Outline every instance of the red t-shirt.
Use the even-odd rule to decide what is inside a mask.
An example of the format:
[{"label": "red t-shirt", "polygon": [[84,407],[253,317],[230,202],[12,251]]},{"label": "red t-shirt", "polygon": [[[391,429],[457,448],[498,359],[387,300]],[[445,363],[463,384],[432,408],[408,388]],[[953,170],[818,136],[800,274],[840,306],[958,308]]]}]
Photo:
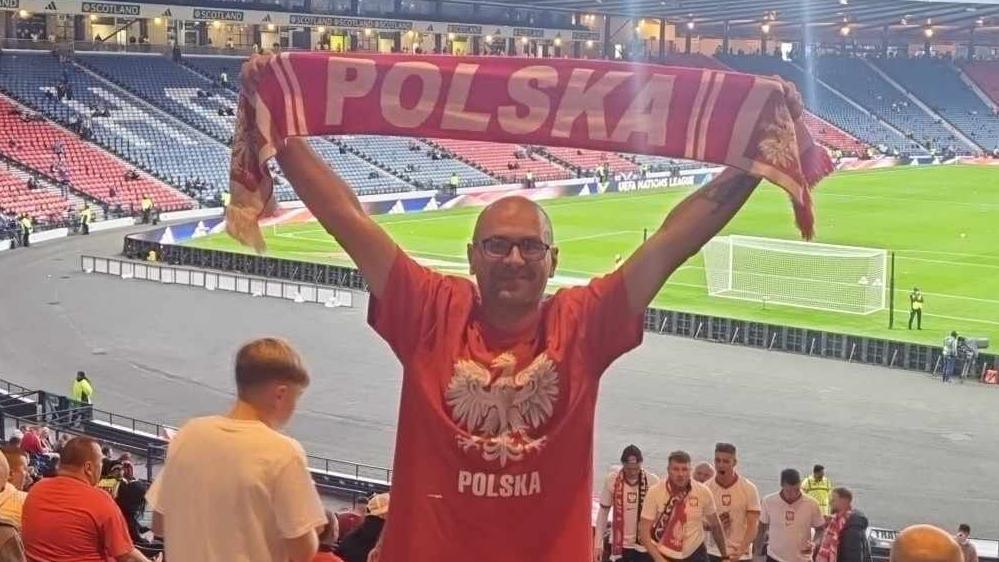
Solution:
[{"label": "red t-shirt", "polygon": [[70,477],[58,476],[41,480],[32,487],[23,506],[22,519],[22,535],[28,562],[114,562],[116,558],[132,551],[133,547],[123,515],[109,494],[80,480]]},{"label": "red t-shirt", "polygon": [[580,562],[592,558],[591,507],[594,415],[600,376],[615,359],[642,342],[642,317],[628,312],[626,289],[620,272],[593,280],[588,286],[563,289],[543,302],[540,323],[525,333],[502,340],[479,319],[477,289],[471,280],[438,274],[419,265],[399,250],[382,299],[370,299],[369,323],[387,341],[403,365],[403,382],[389,514],[383,543],[382,562],[428,562],[470,560],[478,562]]}]

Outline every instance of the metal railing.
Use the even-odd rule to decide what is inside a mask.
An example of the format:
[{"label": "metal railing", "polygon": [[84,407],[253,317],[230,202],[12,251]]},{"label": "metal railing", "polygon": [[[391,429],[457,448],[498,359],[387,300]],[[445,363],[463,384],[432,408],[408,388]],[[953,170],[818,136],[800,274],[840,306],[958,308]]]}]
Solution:
[{"label": "metal railing", "polygon": [[82,255],[80,265],[83,272],[120,276],[125,279],[134,279],[201,288],[212,291],[217,290],[251,295],[286,299],[301,303],[315,303],[333,307],[353,307],[353,291],[313,282],[285,281],[270,278],[186,267],[156,262],[141,262],[132,260]]}]

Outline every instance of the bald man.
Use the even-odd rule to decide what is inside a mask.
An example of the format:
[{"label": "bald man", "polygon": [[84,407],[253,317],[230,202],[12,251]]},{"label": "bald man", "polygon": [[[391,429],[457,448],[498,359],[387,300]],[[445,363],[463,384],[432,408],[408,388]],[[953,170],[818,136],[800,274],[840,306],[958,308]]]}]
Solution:
[{"label": "bald man", "polygon": [[702,483],[706,483],[715,477],[715,468],[710,462],[702,461],[696,465],[693,471],[693,479],[698,482]]},{"label": "bald man", "polygon": [[890,554],[890,562],[964,562],[964,558],[961,548],[951,535],[942,529],[929,525],[916,525],[904,529],[896,538],[892,546]]},{"label": "bald man", "polygon": [[[408,515],[389,519],[378,555],[383,562],[424,562],[450,560],[558,562],[590,559],[594,414],[600,377],[615,359],[642,342],[643,313],[671,273],[730,221],[758,185],[759,178],[728,169],[674,208],[659,229],[613,273],[546,298],[547,281],[555,275],[560,257],[551,221],[540,205],[517,195],[496,201],[481,211],[466,250],[472,280],[436,273],[412,260],[364,210],[352,189],[315,154],[304,139],[289,139],[276,158],[306,206],[354,260],[370,287],[369,323],[386,341],[403,365],[402,395],[394,461],[392,510]],[[257,57],[244,66],[244,90],[252,92],[265,58]],[[789,84],[786,91],[791,108],[800,116],[800,97]]]}]

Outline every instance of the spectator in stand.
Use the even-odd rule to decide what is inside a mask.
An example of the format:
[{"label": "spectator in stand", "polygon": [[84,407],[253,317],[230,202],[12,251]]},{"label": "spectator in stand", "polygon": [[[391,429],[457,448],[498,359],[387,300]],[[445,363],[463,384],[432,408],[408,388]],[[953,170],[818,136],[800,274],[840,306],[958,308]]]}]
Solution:
[{"label": "spectator in stand", "polygon": [[963,562],[963,554],[959,545],[950,534],[943,530],[930,525],[915,525],[905,529],[897,535],[892,544],[889,558],[889,562]]},{"label": "spectator in stand", "polygon": [[960,547],[963,555],[963,562],[978,562],[978,554],[975,545],[970,540],[971,529],[969,525],[963,523],[959,525],[957,534],[955,535],[955,539]]},{"label": "spectator in stand", "polygon": [[29,468],[30,460],[28,454],[17,445],[8,444],[0,447],[0,451],[3,455],[7,463],[8,469],[8,478],[7,483],[11,484],[16,490],[27,491],[32,484],[32,480]]},{"label": "spectator in stand", "polygon": [[123,481],[123,470],[122,466],[119,462],[115,461],[110,466],[106,473],[97,483],[98,488],[107,492],[113,498],[117,498],[121,484]]},{"label": "spectator in stand", "polygon": [[149,557],[163,551],[163,546],[161,542],[147,539],[144,535],[151,530],[141,524],[146,504],[145,495],[147,491],[147,485],[141,481],[123,481],[119,487],[116,502],[124,517],[127,525],[130,538],[139,550]]},{"label": "spectator in stand", "polygon": [[[738,463],[736,447],[729,443],[717,443],[715,447],[714,460],[715,476],[706,483],[713,496],[728,545],[727,552],[733,561],[751,560],[753,552],[752,546],[757,534],[761,507],[758,489],[751,481],[738,473],[736,467]],[[721,554],[717,544],[709,536],[707,550],[711,562],[722,562]]]},{"label": "spectator in stand", "polygon": [[696,465],[693,471],[693,479],[698,482],[702,483],[706,483],[715,477],[715,470],[711,463],[703,460]]},{"label": "spectator in stand", "polygon": [[816,558],[816,562],[867,562],[870,558],[869,545],[867,541],[868,520],[862,512],[852,507],[853,496],[851,491],[843,487],[833,489],[830,498],[830,504],[832,516],[824,531]]},{"label": "spectator in stand", "polygon": [[813,529],[821,529],[826,523],[816,500],[802,492],[800,474],[797,470],[789,468],[782,471],[780,477],[781,490],[765,497],[762,502],[760,519],[761,529],[767,534],[766,549],[766,562],[811,562],[814,545],[811,540]]},{"label": "spectator in stand", "polygon": [[75,437],[65,445],[57,476],[42,480],[31,489],[23,507],[23,538],[29,560],[51,562],[101,562],[112,560],[119,562],[148,562],[147,558],[136,550],[128,534],[127,526],[121,512],[109,495],[95,487],[100,477],[101,453],[98,442],[86,437]]},{"label": "spectator in stand", "polygon": [[388,516],[390,497],[388,493],[374,495],[368,502],[364,520],[360,526],[342,539],[336,550],[337,554],[346,562],[368,562],[372,552],[381,541],[381,534]]},{"label": "spectator in stand", "polygon": [[344,562],[340,557],[335,554],[335,548],[339,540],[339,526],[337,517],[331,512],[326,511],[327,523],[319,533],[319,546],[318,551],[312,562]]},{"label": "spectator in stand", "polygon": [[[325,512],[307,468],[305,452],[297,441],[279,432],[293,416],[298,400],[310,381],[299,354],[286,342],[275,338],[264,338],[244,344],[235,357],[236,403],[227,415],[199,418],[189,421],[171,441],[163,470],[146,495],[153,513],[154,534],[164,537],[168,561],[224,562],[246,560],[277,562],[310,562],[318,550],[317,530],[326,524]],[[226,517],[207,517],[215,513],[224,513]]]},{"label": "spectator in stand", "polygon": [[135,478],[134,465],[131,459],[130,453],[126,452],[123,452],[116,461],[122,465],[122,478],[127,481],[133,481],[137,479]]},{"label": "spectator in stand", "polygon": [[642,468],[643,456],[641,451],[636,445],[629,445],[623,449],[621,457],[622,468],[613,470],[607,475],[600,497],[600,507],[596,521],[594,541],[594,560],[602,560],[608,517],[611,516],[611,545],[610,560],[624,562],[646,562],[651,560],[644,547],[639,542],[637,536],[638,527],[644,501],[650,488],[660,482],[656,475]]},{"label": "spectator in stand", "polygon": [[832,483],[825,475],[824,466],[817,464],[813,468],[813,472],[811,476],[807,477],[802,484],[802,491],[818,503],[823,516],[830,516],[830,497],[833,487]]},{"label": "spectator in stand", "polygon": [[707,486],[691,478],[691,457],[684,451],[674,451],[668,456],[667,478],[650,489],[643,508],[639,531],[640,540],[655,562],[708,562],[705,532],[706,527],[721,551],[721,559],[727,559],[729,555],[725,537],[713,497]]},{"label": "spectator in stand", "polygon": [[42,445],[40,437],[38,435],[38,428],[33,426],[29,426],[24,428],[20,446],[27,453],[33,457],[44,455],[45,451]]},{"label": "spectator in stand", "polygon": [[10,481],[10,467],[7,460],[6,455],[0,455],[0,483],[2,483],[2,487],[0,487],[0,519],[9,521],[15,524],[20,528],[22,521],[22,514],[23,506],[27,493],[14,486]]}]

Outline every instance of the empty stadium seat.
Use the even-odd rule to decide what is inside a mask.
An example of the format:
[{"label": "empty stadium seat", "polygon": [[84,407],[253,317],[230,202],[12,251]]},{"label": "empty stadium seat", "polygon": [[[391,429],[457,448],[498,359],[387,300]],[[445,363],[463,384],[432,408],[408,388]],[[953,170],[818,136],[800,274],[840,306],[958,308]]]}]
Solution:
[{"label": "empty stadium seat", "polygon": [[875,64],[947,121],[966,135],[981,148],[990,151],[999,147],[999,121],[992,109],[963,81],[957,68],[949,61],[935,58],[920,57],[908,58],[872,59]]},{"label": "empty stadium seat", "polygon": [[579,173],[592,172],[605,165],[609,172],[627,172],[637,170],[639,165],[616,154],[607,152],[560,147],[545,147],[544,151],[557,160],[574,169]]},{"label": "empty stadium seat", "polygon": [[[776,57],[755,55],[722,55],[717,56],[721,62],[739,71],[763,75],[779,75],[785,79],[793,81],[801,92],[807,108],[817,116],[867,143],[897,150],[903,154],[927,154],[926,150],[917,143],[906,139],[901,133],[869,115],[826,85],[816,80],[795,63],[789,62]],[[833,82],[830,87],[838,87]],[[855,104],[861,100],[854,100]]]},{"label": "empty stadium seat", "polygon": [[[527,149],[523,146],[511,144],[447,139],[429,139],[432,143],[470,164],[476,166],[505,183],[525,182],[528,172],[532,172],[534,181],[565,179],[573,176],[570,171],[553,163],[540,154],[527,155]],[[509,169],[512,164],[518,165],[517,169]],[[517,158],[517,154],[521,154],[522,158]]]},{"label": "empty stadium seat", "polygon": [[437,149],[414,139],[387,136],[355,135],[337,137],[338,141],[358,152],[377,166],[391,170],[399,176],[407,179],[422,188],[439,187],[448,184],[453,173],[458,175],[461,187],[494,184],[495,180],[487,174],[459,160],[451,158],[433,158],[432,154],[436,152],[443,157]]},{"label": "empty stadium seat", "polygon": [[46,182],[42,182],[37,188],[29,189],[27,184],[30,175],[15,168],[11,168],[4,164],[0,164],[0,213],[13,218],[24,213],[28,213],[37,224],[58,224],[65,221],[67,217],[67,210],[72,209],[72,203]]},{"label": "empty stadium seat", "polygon": [[[0,59],[0,90],[32,108],[66,125],[73,121],[90,124],[94,141],[166,182],[178,187],[183,186],[187,181],[202,180],[214,191],[227,189],[230,150],[224,144],[175,120],[150,109],[147,105],[114,85],[72,64],[46,53],[7,52]],[[54,94],[55,88],[64,78],[72,86],[72,96],[59,100]],[[103,117],[94,115],[94,108],[105,108],[109,114]]]},{"label": "empty stadium seat", "polygon": [[992,99],[994,103],[999,104],[999,61],[977,61],[964,67],[965,73]]},{"label": "empty stadium seat", "polygon": [[77,55],[77,60],[123,88],[163,109],[227,144],[233,135],[235,115],[219,115],[219,110],[236,112],[236,94],[230,90],[217,86],[201,75],[182,65],[178,65],[168,58],[159,54],[137,54],[86,53]]},{"label": "empty stadium seat", "polygon": [[[135,180],[127,180],[125,176],[133,168],[90,143],[83,141],[76,135],[48,121],[26,121],[18,115],[19,108],[6,98],[0,96],[0,131],[4,132],[0,146],[0,153],[44,175],[53,176],[53,165],[57,164],[65,168],[71,188],[111,207],[118,205],[126,212],[131,208],[138,209],[143,195],[150,195],[161,210],[168,211],[190,208],[194,205],[192,201],[167,185],[143,173]],[[54,149],[57,143],[62,143],[64,155],[60,160]]]}]

